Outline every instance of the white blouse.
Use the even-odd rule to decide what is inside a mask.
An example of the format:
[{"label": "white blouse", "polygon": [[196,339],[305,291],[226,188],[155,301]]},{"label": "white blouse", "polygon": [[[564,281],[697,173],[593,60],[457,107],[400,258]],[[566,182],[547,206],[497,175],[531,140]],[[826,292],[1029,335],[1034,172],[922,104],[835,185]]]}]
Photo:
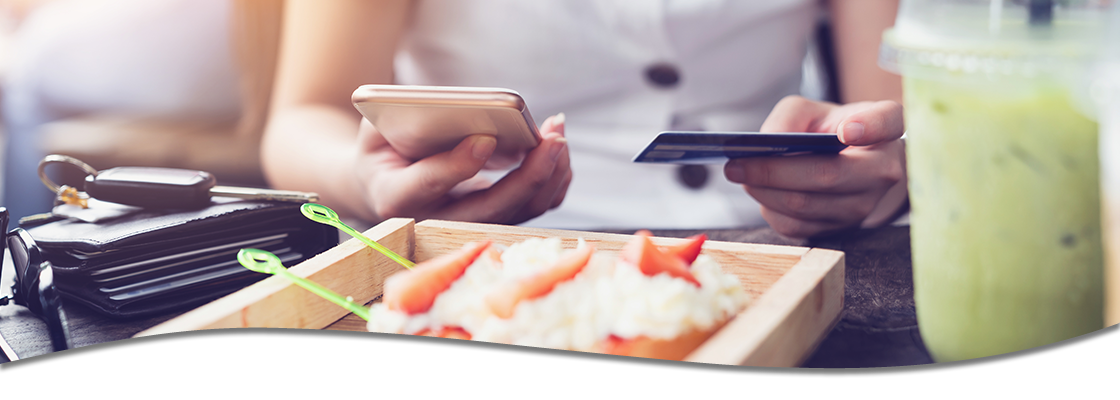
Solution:
[{"label": "white blouse", "polygon": [[717,228],[763,225],[758,205],[739,185],[726,181],[720,164],[707,166],[707,180],[695,189],[684,184],[675,165],[634,164],[630,160],[658,132],[668,130],[757,131],[777,100],[800,91],[803,59],[820,10],[813,0],[724,1],[720,0],[662,0],[640,1],[581,0],[546,1],[500,0],[421,0],[414,10],[413,21],[396,58],[396,80],[402,84],[504,87],[520,92],[539,125],[549,115],[565,112],[573,178],[563,205],[526,224],[531,226],[576,229],[611,228]]}]

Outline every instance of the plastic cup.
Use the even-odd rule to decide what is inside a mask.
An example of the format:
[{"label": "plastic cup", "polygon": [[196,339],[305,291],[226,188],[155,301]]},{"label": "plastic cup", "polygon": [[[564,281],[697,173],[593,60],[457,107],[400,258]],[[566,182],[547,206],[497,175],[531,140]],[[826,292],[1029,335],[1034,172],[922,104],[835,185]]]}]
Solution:
[{"label": "plastic cup", "polygon": [[907,133],[907,161],[911,207],[911,238],[916,312],[922,338],[934,360],[940,362],[970,359],[1012,352],[1053,343],[1102,328],[1102,255],[1099,188],[1098,133],[1086,78],[1099,45],[1107,3],[1083,1],[902,1],[895,27],[885,33],[880,65],[902,75]]},{"label": "plastic cup", "polygon": [[[1101,88],[1109,92],[1109,97],[1102,105],[1100,149],[1101,159],[1102,209],[1103,235],[1105,246],[1105,258],[1106,262],[1104,274],[1105,286],[1105,326],[1111,326],[1120,323],[1120,158],[1120,131],[1120,77],[1112,76]],[[1120,68],[1119,62],[1114,68]]]},{"label": "plastic cup", "polygon": [[1100,146],[1102,209],[1102,225],[1105,248],[1105,311],[1104,322],[1107,327],[1120,323],[1120,9],[1112,9],[1105,48],[1096,72],[1096,80],[1091,91],[1100,108]]}]

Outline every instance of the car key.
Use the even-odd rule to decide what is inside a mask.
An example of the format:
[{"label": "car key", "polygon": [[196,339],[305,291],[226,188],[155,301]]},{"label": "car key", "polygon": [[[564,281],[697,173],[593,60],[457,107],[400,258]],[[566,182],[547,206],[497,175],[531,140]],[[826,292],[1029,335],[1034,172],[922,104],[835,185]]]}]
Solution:
[{"label": "car key", "polygon": [[314,193],[291,191],[223,186],[216,185],[216,178],[208,172],[182,169],[150,167],[116,167],[87,175],[84,184],[84,191],[91,197],[99,200],[147,208],[200,208],[210,205],[212,196],[219,196],[258,200],[290,201],[304,203],[318,201],[318,195]]}]

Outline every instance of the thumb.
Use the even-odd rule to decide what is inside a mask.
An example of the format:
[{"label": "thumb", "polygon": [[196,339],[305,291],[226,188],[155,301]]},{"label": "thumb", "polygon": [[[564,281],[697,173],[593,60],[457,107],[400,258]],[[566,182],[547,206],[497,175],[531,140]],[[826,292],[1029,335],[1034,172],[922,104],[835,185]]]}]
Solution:
[{"label": "thumb", "polygon": [[904,132],[903,109],[899,103],[890,100],[876,102],[864,109],[850,115],[839,123],[837,132],[840,139],[844,144],[851,145],[865,146],[895,140],[901,137]]}]

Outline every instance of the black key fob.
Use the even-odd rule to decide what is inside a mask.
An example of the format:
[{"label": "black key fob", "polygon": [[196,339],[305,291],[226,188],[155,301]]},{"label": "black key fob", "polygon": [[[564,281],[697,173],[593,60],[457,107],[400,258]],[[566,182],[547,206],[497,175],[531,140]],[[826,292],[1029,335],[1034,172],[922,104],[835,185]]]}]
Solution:
[{"label": "black key fob", "polygon": [[216,178],[209,172],[180,169],[149,167],[118,167],[100,171],[95,175],[86,176],[84,190],[90,197],[105,201],[147,208],[181,208],[186,209],[207,207],[211,202],[210,190],[216,185]]}]

